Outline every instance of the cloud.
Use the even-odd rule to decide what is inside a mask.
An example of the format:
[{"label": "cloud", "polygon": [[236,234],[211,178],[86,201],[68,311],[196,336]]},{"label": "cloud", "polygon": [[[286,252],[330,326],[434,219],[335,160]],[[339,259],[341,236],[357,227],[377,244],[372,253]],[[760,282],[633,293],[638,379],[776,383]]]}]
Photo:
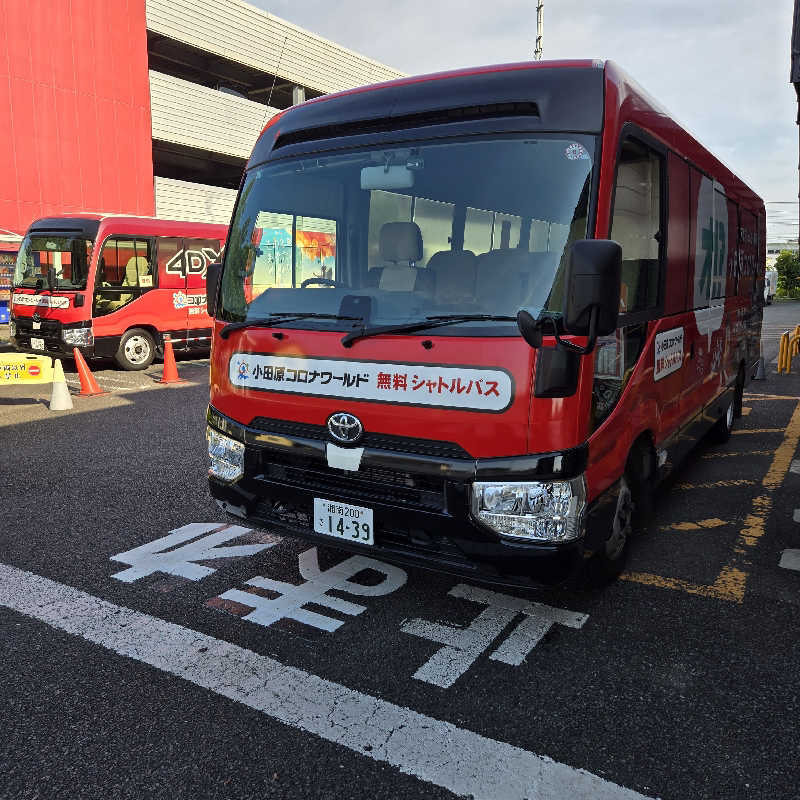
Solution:
[{"label": "cloud", "polygon": [[[609,58],[615,60],[707,146],[768,201],[797,198],[797,138],[795,93],[788,83],[793,0],[720,0],[702,3],[693,0],[607,0],[603,4],[588,0],[546,0],[544,8],[544,58]],[[517,0],[406,0],[402,2],[343,0],[333,3],[316,0],[259,0],[256,5],[358,52],[409,73],[421,73],[472,65],[532,59],[536,33],[535,2]],[[785,237],[787,228],[779,226],[773,231]]]}]

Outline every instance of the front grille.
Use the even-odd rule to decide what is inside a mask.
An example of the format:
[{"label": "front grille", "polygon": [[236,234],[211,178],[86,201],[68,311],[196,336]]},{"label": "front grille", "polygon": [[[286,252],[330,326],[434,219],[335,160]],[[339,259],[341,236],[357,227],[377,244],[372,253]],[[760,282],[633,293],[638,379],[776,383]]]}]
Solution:
[{"label": "front grille", "polygon": [[350,497],[356,502],[375,502],[441,512],[446,509],[444,480],[441,478],[367,466],[362,466],[357,473],[333,469],[317,462],[302,466],[269,461],[269,456],[265,453],[261,463],[262,475],[268,480],[310,491],[321,497],[331,494],[338,497]]},{"label": "front grille", "polygon": [[[468,559],[463,550],[451,539],[431,531],[409,531],[378,521],[375,527],[375,545],[409,557],[435,559],[438,563],[464,571],[475,572],[478,566]],[[252,516],[265,527],[281,526],[291,531],[310,533],[313,529],[313,520],[309,508],[303,508],[281,500],[261,499],[252,510]],[[327,537],[320,536],[320,544],[327,542]],[[330,540],[331,546],[336,546],[336,540]]]},{"label": "front grille", "polygon": [[15,317],[14,320],[16,327],[18,333],[27,336],[32,336],[47,338],[60,338],[61,330],[62,326],[60,320],[47,319],[43,318],[41,321],[41,326],[38,330],[34,330],[33,325],[33,321],[31,317]]},{"label": "front grille", "polygon": [[[436,458],[459,459],[470,459],[471,455],[458,444],[450,442],[399,436],[372,432],[365,432],[358,446],[429,456]],[[256,416],[249,425],[254,428],[276,434],[319,440],[330,440],[326,426]]]}]

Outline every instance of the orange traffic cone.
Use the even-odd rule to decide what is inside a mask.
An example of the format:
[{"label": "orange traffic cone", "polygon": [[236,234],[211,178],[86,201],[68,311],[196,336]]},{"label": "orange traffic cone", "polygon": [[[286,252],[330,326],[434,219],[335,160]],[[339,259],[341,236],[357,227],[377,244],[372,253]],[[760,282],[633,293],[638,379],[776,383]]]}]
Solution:
[{"label": "orange traffic cone", "polygon": [[102,390],[90,370],[84,358],[76,346],[73,351],[74,357],[80,380],[81,388],[78,396],[95,396],[108,394],[108,392]]},{"label": "orange traffic cone", "polygon": [[164,364],[162,378],[156,382],[165,384],[172,383],[185,382],[180,378],[178,374],[170,335],[164,334]]}]

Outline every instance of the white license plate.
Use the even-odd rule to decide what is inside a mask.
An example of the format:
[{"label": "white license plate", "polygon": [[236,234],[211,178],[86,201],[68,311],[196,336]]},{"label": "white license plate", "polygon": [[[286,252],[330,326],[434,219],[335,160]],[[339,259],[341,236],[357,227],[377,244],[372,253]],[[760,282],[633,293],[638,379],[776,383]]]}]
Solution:
[{"label": "white license plate", "polygon": [[44,339],[32,337],[31,340],[31,348],[37,350],[44,350],[45,348]]},{"label": "white license plate", "polygon": [[374,544],[373,517],[373,509],[323,499],[314,498],[314,529],[316,533],[363,544]]}]

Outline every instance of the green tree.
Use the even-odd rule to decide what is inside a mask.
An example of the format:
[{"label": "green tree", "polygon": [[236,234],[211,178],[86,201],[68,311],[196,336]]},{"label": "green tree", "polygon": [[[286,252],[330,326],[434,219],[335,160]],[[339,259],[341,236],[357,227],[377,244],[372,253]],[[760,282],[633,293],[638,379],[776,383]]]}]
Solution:
[{"label": "green tree", "polygon": [[800,297],[800,256],[796,253],[788,250],[784,250],[780,252],[775,264],[775,268],[778,272],[778,291],[783,296],[794,298]]}]

